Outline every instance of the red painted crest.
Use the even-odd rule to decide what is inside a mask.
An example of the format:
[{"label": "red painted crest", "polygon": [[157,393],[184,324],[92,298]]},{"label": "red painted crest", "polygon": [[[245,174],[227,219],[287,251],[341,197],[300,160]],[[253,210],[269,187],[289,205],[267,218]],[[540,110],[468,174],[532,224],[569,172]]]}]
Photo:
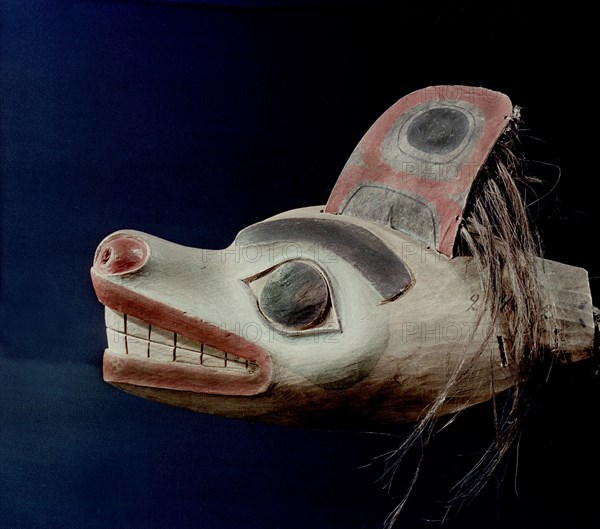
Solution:
[{"label": "red painted crest", "polygon": [[482,88],[462,86],[436,86],[416,91],[402,98],[385,112],[372,126],[358,144],[339,177],[326,205],[325,212],[355,216],[388,225],[436,249],[451,258],[456,237],[470,190],[480,170],[512,115],[512,105],[508,97],[501,93]]}]

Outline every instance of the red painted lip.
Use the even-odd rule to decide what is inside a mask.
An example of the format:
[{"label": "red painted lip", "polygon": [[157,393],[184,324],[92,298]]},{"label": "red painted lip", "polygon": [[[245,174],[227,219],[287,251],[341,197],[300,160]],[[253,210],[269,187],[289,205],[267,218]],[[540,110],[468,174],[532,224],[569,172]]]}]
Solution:
[{"label": "red painted lip", "polygon": [[257,364],[258,369],[252,373],[229,372],[198,366],[190,366],[132,358],[114,353],[106,349],[103,360],[103,377],[106,382],[123,383],[142,386],[210,394],[248,396],[259,394],[267,390],[271,380],[271,365],[269,353],[261,347],[239,336],[163,303],[137,293],[124,286],[113,283],[92,267],[91,274],[92,282],[99,301],[106,306],[149,323]]}]

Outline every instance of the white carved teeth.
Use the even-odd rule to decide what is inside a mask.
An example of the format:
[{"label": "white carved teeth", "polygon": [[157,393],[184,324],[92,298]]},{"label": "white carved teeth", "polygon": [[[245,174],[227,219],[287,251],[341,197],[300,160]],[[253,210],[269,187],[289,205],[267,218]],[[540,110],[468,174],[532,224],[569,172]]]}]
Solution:
[{"label": "white carved teeth", "polygon": [[214,368],[245,373],[252,373],[258,369],[258,364],[232,354],[217,349],[202,343],[193,341],[186,337],[149,324],[139,319],[105,307],[105,317],[108,347],[113,354],[122,355],[164,363],[172,362],[209,368]]}]

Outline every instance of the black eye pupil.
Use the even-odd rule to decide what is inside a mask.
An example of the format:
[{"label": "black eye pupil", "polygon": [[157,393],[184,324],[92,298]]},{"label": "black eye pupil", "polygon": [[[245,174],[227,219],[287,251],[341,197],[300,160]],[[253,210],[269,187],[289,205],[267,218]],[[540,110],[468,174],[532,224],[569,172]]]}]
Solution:
[{"label": "black eye pupil", "polygon": [[323,321],[327,314],[330,304],[328,286],[322,274],[313,266],[307,263],[299,261],[293,261],[281,265],[271,274],[263,289],[259,302],[261,310],[268,318],[277,323],[293,329],[299,330],[312,327]]}]

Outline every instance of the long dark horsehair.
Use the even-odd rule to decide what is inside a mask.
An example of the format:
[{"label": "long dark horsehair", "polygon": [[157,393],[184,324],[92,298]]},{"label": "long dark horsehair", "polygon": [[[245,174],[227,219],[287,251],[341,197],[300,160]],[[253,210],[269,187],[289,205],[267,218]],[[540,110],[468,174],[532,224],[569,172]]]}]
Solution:
[{"label": "long dark horsehair", "polygon": [[[517,149],[520,112],[516,107],[507,126],[489,156],[474,186],[461,228],[460,254],[472,256],[478,267],[482,279],[485,303],[479,317],[479,327],[483,319],[483,310],[491,323],[485,330],[486,338],[474,356],[464,357],[444,387],[400,447],[387,455],[384,475],[390,484],[403,458],[412,447],[421,450],[421,462],[424,449],[438,429],[436,416],[475,362],[486,350],[486,345],[498,331],[509,339],[501,344],[504,367],[510,371],[514,381],[503,406],[497,406],[493,397],[495,439],[473,467],[453,488],[453,495],[448,504],[448,511],[459,509],[478,494],[490,481],[518,435],[522,421],[528,407],[529,387],[538,381],[545,365],[542,343],[545,323],[552,324],[543,312],[538,275],[539,245],[528,215],[525,196],[535,178],[525,176],[523,170],[524,162]],[[384,528],[393,526],[405,504],[419,474],[420,462],[403,498],[385,521]],[[493,376],[490,384],[493,391]]]}]

